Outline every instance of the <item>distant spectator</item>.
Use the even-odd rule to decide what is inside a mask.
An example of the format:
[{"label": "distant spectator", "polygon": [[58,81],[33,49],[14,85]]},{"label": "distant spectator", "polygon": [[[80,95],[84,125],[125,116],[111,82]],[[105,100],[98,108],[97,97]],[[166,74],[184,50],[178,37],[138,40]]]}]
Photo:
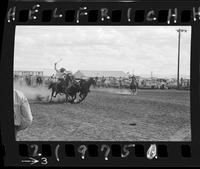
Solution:
[{"label": "distant spectator", "polygon": [[104,87],[105,87],[105,84],[106,78],[103,76],[101,80],[101,86]]},{"label": "distant spectator", "polygon": [[36,79],[36,84],[40,86],[41,84],[42,86],[43,81],[41,76],[37,76]]},{"label": "distant spectator", "polygon": [[98,81],[98,77],[96,75],[95,79],[95,83],[96,82],[94,86],[95,88]]},{"label": "distant spectator", "polygon": [[120,77],[119,80],[119,87],[121,90],[122,86],[122,77]]},{"label": "distant spectator", "polygon": [[180,85],[183,86],[184,79],[182,78],[180,79],[181,83]]},{"label": "distant spectator", "polygon": [[31,75],[27,75],[25,78],[26,84],[27,86],[31,86]]},{"label": "distant spectator", "polygon": [[30,106],[27,99],[22,92],[15,89],[14,89],[13,93],[14,99],[14,118],[15,134],[15,138],[17,137],[17,133],[21,130],[23,130],[27,128],[31,125],[33,119],[31,111]]}]

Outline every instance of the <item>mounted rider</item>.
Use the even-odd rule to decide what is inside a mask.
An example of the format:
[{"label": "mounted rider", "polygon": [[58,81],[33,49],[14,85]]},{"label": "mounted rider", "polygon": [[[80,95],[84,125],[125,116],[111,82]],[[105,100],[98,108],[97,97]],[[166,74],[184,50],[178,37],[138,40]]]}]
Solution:
[{"label": "mounted rider", "polygon": [[54,68],[56,72],[55,76],[58,82],[58,84],[60,87],[64,87],[65,85],[64,81],[65,83],[65,76],[68,75],[70,76],[68,77],[72,76],[72,73],[70,71],[66,71],[66,69],[62,67],[63,68],[57,69],[56,67],[57,63],[55,63],[54,66]]},{"label": "mounted rider", "polygon": [[132,83],[134,83],[135,82],[138,88],[138,81],[135,75],[134,74],[130,76],[131,82]]},{"label": "mounted rider", "polygon": [[135,81],[137,81],[135,75],[133,74],[130,78]]}]

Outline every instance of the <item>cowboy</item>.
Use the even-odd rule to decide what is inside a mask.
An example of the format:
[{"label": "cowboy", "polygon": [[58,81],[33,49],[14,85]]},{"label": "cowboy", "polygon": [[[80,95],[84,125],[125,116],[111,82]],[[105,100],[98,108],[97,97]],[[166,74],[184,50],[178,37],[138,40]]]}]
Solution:
[{"label": "cowboy", "polygon": [[56,67],[57,63],[55,63],[54,68],[56,72],[55,77],[58,81],[58,83],[61,87],[65,84],[62,83],[64,83],[64,79],[66,74],[65,71],[66,71],[65,68],[60,68],[59,71]]},{"label": "cowboy", "polygon": [[60,68],[59,71],[56,67],[57,63],[55,63],[54,66],[55,72],[56,70],[56,75],[55,76],[59,83],[59,84],[61,87],[64,86],[64,80],[66,75],[69,75],[69,77],[72,77],[72,73],[70,71],[66,71],[66,69],[64,68]]},{"label": "cowboy", "polygon": [[135,75],[134,74],[130,77],[133,83],[134,82],[135,82],[138,88],[138,81]]},{"label": "cowboy", "polygon": [[58,80],[58,81],[62,81],[64,78],[66,74],[65,71],[66,71],[65,68],[60,68],[59,71],[56,67],[57,63],[54,64],[54,70],[55,68],[56,74],[55,75]]},{"label": "cowboy", "polygon": [[19,90],[14,89],[13,93],[14,99],[14,118],[15,134],[15,138],[17,137],[17,133],[21,130],[23,130],[29,127],[31,124],[33,120],[33,118],[30,107],[29,103],[27,99],[22,92],[18,91]]},{"label": "cowboy", "polygon": [[131,77],[135,80],[136,80],[136,76],[134,75]]}]

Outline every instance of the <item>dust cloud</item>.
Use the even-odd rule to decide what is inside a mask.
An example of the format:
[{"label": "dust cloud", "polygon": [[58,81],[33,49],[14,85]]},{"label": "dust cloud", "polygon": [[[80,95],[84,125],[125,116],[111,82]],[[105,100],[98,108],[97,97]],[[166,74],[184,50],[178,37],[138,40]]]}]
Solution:
[{"label": "dust cloud", "polygon": [[125,89],[113,88],[92,88],[91,90],[103,92],[107,92],[117,94],[127,95],[131,95],[131,91],[129,89]]},{"label": "dust cloud", "polygon": [[[25,84],[21,84],[17,82],[14,82],[14,88],[22,92],[27,98],[30,102],[39,101],[49,102],[51,97],[51,89],[48,89],[48,86],[28,86]],[[91,88],[91,91],[95,91],[102,92],[118,94],[125,95],[131,95],[131,94],[130,90],[126,89],[110,88]],[[63,102],[65,101],[65,97],[64,95],[60,95],[58,94],[55,99],[54,96],[52,102]]]},{"label": "dust cloud", "polygon": [[[24,84],[20,84],[17,82],[14,83],[14,88],[17,90],[21,91],[27,98],[28,100],[32,102],[35,101],[42,101],[49,102],[50,100],[51,93],[51,89],[48,89],[48,86],[28,86]],[[56,95],[58,96],[55,98],[53,98],[53,101],[59,102],[63,102],[65,100],[65,96]]]}]

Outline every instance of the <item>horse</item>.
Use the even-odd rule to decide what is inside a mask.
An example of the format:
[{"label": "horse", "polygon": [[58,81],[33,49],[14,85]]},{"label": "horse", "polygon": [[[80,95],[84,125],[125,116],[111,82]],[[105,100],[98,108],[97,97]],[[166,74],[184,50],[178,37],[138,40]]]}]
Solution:
[{"label": "horse", "polygon": [[71,84],[68,85],[71,85],[67,88],[67,92],[69,99],[68,97],[68,102],[73,103],[74,103],[74,101],[76,98],[77,93],[81,92],[80,91],[80,84],[74,79],[72,79]]},{"label": "horse", "polygon": [[69,75],[65,75],[65,77],[63,81],[59,83],[60,82],[50,82],[49,87],[48,85],[48,89],[52,89],[51,97],[50,100],[51,103],[52,99],[52,98],[57,96],[57,94],[61,94],[59,95],[65,94],[66,98],[66,101],[68,101],[68,96],[67,87],[69,84],[70,79]]},{"label": "horse", "polygon": [[83,101],[86,97],[90,91],[90,89],[91,85],[95,86],[96,85],[96,81],[92,78],[90,78],[87,80],[81,79],[79,83],[79,87],[78,92],[79,90],[79,95],[80,99],[75,103],[79,103]]},{"label": "horse", "polygon": [[94,79],[92,78],[87,79],[89,80],[84,80],[82,79],[78,82],[77,82],[69,77],[70,76],[66,76],[65,80],[64,81],[66,87],[59,88],[58,82],[51,82],[48,88],[53,90],[52,91],[50,102],[51,100],[52,102],[52,97],[56,97],[58,93],[59,94],[65,94],[66,96],[66,102],[73,103],[74,103],[75,100],[78,92],[80,98],[76,103],[79,103],[85,99],[87,95],[90,90],[89,91],[91,85],[96,85],[96,83]]},{"label": "horse", "polygon": [[131,82],[129,87],[134,96],[137,94],[138,83],[135,77],[133,75],[131,78]]}]

